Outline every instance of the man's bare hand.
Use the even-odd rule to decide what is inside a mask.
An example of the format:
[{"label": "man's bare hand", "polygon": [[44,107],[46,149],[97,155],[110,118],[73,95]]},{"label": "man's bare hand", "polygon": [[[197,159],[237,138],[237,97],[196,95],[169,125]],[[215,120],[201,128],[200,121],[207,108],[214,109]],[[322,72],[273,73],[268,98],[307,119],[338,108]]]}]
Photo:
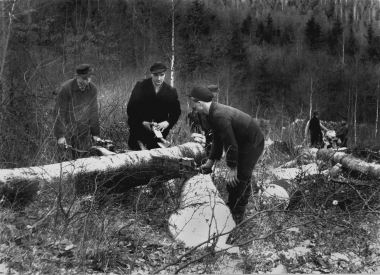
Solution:
[{"label": "man's bare hand", "polygon": [[227,185],[231,186],[232,187],[236,187],[239,182],[238,178],[237,177],[237,168],[230,168],[230,170],[227,176]]},{"label": "man's bare hand", "polygon": [[168,126],[169,128],[169,122],[165,121],[158,123],[155,125],[154,124],[155,129],[161,131],[161,132],[164,131]]},{"label": "man's bare hand", "polygon": [[65,137],[62,137],[58,139],[57,143],[59,147],[64,148],[67,143],[66,144],[66,140]]}]

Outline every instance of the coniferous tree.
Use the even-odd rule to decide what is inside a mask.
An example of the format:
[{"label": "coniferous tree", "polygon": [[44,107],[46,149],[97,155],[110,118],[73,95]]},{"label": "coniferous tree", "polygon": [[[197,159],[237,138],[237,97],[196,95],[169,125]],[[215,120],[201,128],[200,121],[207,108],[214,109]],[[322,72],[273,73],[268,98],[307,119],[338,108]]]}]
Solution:
[{"label": "coniferous tree", "polygon": [[316,50],[320,48],[321,32],[321,27],[316,21],[314,16],[313,16],[307,21],[306,26],[305,34],[306,38],[306,42],[310,49],[312,50]]},{"label": "coniferous tree", "polygon": [[266,32],[264,24],[261,20],[257,25],[256,36],[258,39],[259,46],[260,45],[262,45],[263,40],[264,42],[265,34],[265,30]]},{"label": "coniferous tree", "polygon": [[266,23],[265,34],[264,39],[266,43],[271,44],[272,44],[273,40],[274,32],[274,28],[273,19],[270,13],[269,13],[267,17]]},{"label": "coniferous tree", "polygon": [[354,56],[358,51],[358,44],[356,40],[353,28],[351,27],[349,31],[349,36],[347,41],[345,45],[345,52],[350,56]]}]

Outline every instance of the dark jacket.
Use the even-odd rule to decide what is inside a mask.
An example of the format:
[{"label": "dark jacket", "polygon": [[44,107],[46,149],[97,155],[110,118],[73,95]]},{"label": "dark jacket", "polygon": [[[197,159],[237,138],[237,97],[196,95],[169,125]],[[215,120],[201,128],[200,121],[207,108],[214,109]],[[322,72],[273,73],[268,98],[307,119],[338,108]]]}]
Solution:
[{"label": "dark jacket", "polygon": [[317,117],[313,116],[310,120],[309,125],[309,129],[312,135],[313,134],[317,134],[321,133],[321,130],[320,121]]},{"label": "dark jacket", "polygon": [[98,94],[96,86],[90,82],[87,86],[84,91],[81,91],[78,85],[76,77],[63,83],[60,89],[54,110],[54,134],[57,139],[70,135],[82,136],[90,134],[97,137],[100,133],[98,107],[97,94]]},{"label": "dark jacket", "polygon": [[149,78],[137,83],[132,91],[132,93],[127,106],[128,122],[130,129],[130,136],[139,139],[141,136],[146,134],[146,131],[143,125],[142,126],[143,121],[152,122],[156,122],[169,121],[169,127],[162,132],[165,138],[169,132],[177,122],[181,113],[180,105],[176,89],[164,82],[158,93],[156,94],[153,84],[152,79]]},{"label": "dark jacket", "polygon": [[247,114],[237,109],[214,102],[211,103],[208,118],[213,131],[213,138],[212,147],[209,159],[214,160],[218,160],[221,158],[223,151],[223,145],[226,153],[227,166],[231,168],[237,167],[238,156],[239,152],[239,146],[249,143],[253,143],[253,146],[257,146],[264,140],[264,136],[257,122]]},{"label": "dark jacket", "polygon": [[349,125],[345,124],[344,125],[343,124],[337,133],[336,132],[336,137],[340,139],[341,139],[342,143],[346,138],[349,130],[348,131],[348,126]]}]

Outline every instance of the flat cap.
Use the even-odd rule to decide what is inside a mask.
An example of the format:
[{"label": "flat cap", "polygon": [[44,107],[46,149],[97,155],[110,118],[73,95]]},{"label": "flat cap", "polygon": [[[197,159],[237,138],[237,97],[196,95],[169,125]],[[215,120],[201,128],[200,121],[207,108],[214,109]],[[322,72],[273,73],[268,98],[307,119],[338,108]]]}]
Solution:
[{"label": "flat cap", "polygon": [[214,95],[213,94],[208,88],[201,86],[194,86],[191,90],[187,92],[187,96],[190,97],[192,97],[197,100],[201,101],[208,102],[212,101]]},{"label": "flat cap", "polygon": [[216,93],[219,91],[219,86],[217,85],[210,85],[206,87],[211,91],[211,92]]},{"label": "flat cap", "polygon": [[93,67],[92,69],[91,65],[87,64],[80,64],[82,65],[78,65],[76,69],[76,74],[81,76],[83,77],[87,77],[94,74]]},{"label": "flat cap", "polygon": [[164,72],[168,69],[167,68],[164,63],[159,62],[154,63],[151,67],[150,70],[151,73],[157,73]]}]

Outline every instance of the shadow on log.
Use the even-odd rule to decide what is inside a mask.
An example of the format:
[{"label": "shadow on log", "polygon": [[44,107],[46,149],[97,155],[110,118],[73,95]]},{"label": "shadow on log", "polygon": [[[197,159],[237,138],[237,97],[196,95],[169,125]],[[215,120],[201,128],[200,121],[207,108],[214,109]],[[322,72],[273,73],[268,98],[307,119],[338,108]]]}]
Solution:
[{"label": "shadow on log", "polygon": [[94,157],[36,167],[31,167],[0,170],[0,197],[14,198],[16,197],[25,200],[31,200],[45,185],[55,183],[74,182],[77,192],[82,193],[91,193],[104,188],[119,192],[125,192],[137,186],[148,184],[151,179],[155,177],[160,177],[160,170],[155,169],[153,157],[155,155],[193,158],[198,164],[206,156],[204,148],[200,144],[194,143],[188,143],[170,148],[128,152],[124,154],[119,154],[108,156]]}]

